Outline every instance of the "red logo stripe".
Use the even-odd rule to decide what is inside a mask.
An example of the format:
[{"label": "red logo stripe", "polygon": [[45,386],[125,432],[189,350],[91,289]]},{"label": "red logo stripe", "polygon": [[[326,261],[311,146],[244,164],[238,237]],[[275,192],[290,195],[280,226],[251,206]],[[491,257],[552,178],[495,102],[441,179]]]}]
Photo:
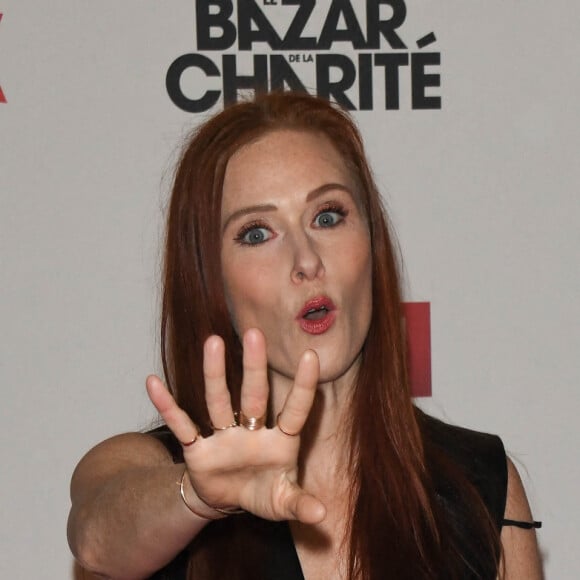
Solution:
[{"label": "red logo stripe", "polygon": [[405,323],[408,354],[408,367],[411,390],[413,397],[427,397],[432,395],[431,355],[430,302],[424,302],[403,303],[403,312]]}]

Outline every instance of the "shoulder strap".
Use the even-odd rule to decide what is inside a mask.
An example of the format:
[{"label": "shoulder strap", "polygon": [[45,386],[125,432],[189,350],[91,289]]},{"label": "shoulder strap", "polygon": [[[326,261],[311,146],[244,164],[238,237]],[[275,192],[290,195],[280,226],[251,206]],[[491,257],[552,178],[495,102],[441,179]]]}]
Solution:
[{"label": "shoulder strap", "polygon": [[512,526],[524,529],[538,529],[542,527],[542,522],[538,521],[527,522],[509,519],[503,519],[502,524],[505,526]]}]

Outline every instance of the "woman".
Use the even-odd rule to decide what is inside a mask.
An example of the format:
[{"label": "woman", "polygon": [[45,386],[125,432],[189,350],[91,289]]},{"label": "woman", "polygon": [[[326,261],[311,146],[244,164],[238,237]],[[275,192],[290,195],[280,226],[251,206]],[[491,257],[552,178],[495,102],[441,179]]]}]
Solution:
[{"label": "woman", "polygon": [[181,578],[229,578],[483,578],[541,578],[535,531],[504,525],[504,518],[534,525],[521,483],[498,438],[452,427],[425,416],[412,405],[407,379],[397,266],[386,220],[356,127],[346,114],[317,97],[289,93],[266,95],[224,110],[197,130],[187,144],[177,168],[168,218],[162,322],[163,368],[172,395],[157,377],[147,379],[148,394],[167,425],[149,434],[128,434],[103,442],[84,457],[73,475],[69,539],[73,552],[87,568],[111,578],[145,578]]}]

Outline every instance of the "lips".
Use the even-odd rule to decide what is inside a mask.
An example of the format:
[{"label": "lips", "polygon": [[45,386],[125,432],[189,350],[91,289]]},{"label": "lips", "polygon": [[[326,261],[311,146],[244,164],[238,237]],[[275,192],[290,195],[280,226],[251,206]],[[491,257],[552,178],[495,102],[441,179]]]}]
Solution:
[{"label": "lips", "polygon": [[325,296],[320,296],[307,301],[298,314],[296,318],[301,328],[307,333],[315,335],[322,334],[328,330],[332,325],[336,317],[336,308],[331,299]]}]

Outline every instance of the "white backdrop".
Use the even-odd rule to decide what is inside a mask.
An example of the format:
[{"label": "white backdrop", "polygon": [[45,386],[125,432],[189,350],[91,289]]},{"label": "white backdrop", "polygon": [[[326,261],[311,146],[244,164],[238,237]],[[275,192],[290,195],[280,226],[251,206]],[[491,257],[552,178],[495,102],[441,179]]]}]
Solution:
[{"label": "white backdrop", "polygon": [[[176,108],[167,95],[164,75],[179,55],[196,52],[193,1],[4,0],[0,5],[0,86],[8,102],[0,104],[0,379],[2,386],[0,578],[71,579],[72,561],[65,538],[69,479],[75,464],[90,446],[113,433],[142,428],[154,416],[143,389],[144,376],[159,369],[157,330],[159,248],[168,172],[183,132],[207,115],[193,115]],[[422,50],[440,52],[440,85],[427,90],[443,99],[441,109],[411,110],[408,66],[400,70],[400,110],[385,110],[383,80],[377,80],[374,110],[356,113],[400,240],[405,260],[407,300],[431,301],[433,397],[421,404],[449,421],[500,434],[521,470],[536,517],[545,523],[539,535],[548,580],[574,580],[580,576],[577,552],[580,525],[578,439],[580,323],[580,206],[576,189],[580,181],[578,113],[580,8],[570,0],[535,3],[499,0],[485,2],[406,0],[407,18],[398,31],[411,52],[420,52],[415,40],[433,31],[437,42]],[[256,2],[277,26],[286,21],[289,7],[269,6]],[[319,2],[310,30],[319,33],[329,2]],[[193,96],[204,78],[184,74],[182,88]],[[332,51],[359,54],[339,42]]]}]

